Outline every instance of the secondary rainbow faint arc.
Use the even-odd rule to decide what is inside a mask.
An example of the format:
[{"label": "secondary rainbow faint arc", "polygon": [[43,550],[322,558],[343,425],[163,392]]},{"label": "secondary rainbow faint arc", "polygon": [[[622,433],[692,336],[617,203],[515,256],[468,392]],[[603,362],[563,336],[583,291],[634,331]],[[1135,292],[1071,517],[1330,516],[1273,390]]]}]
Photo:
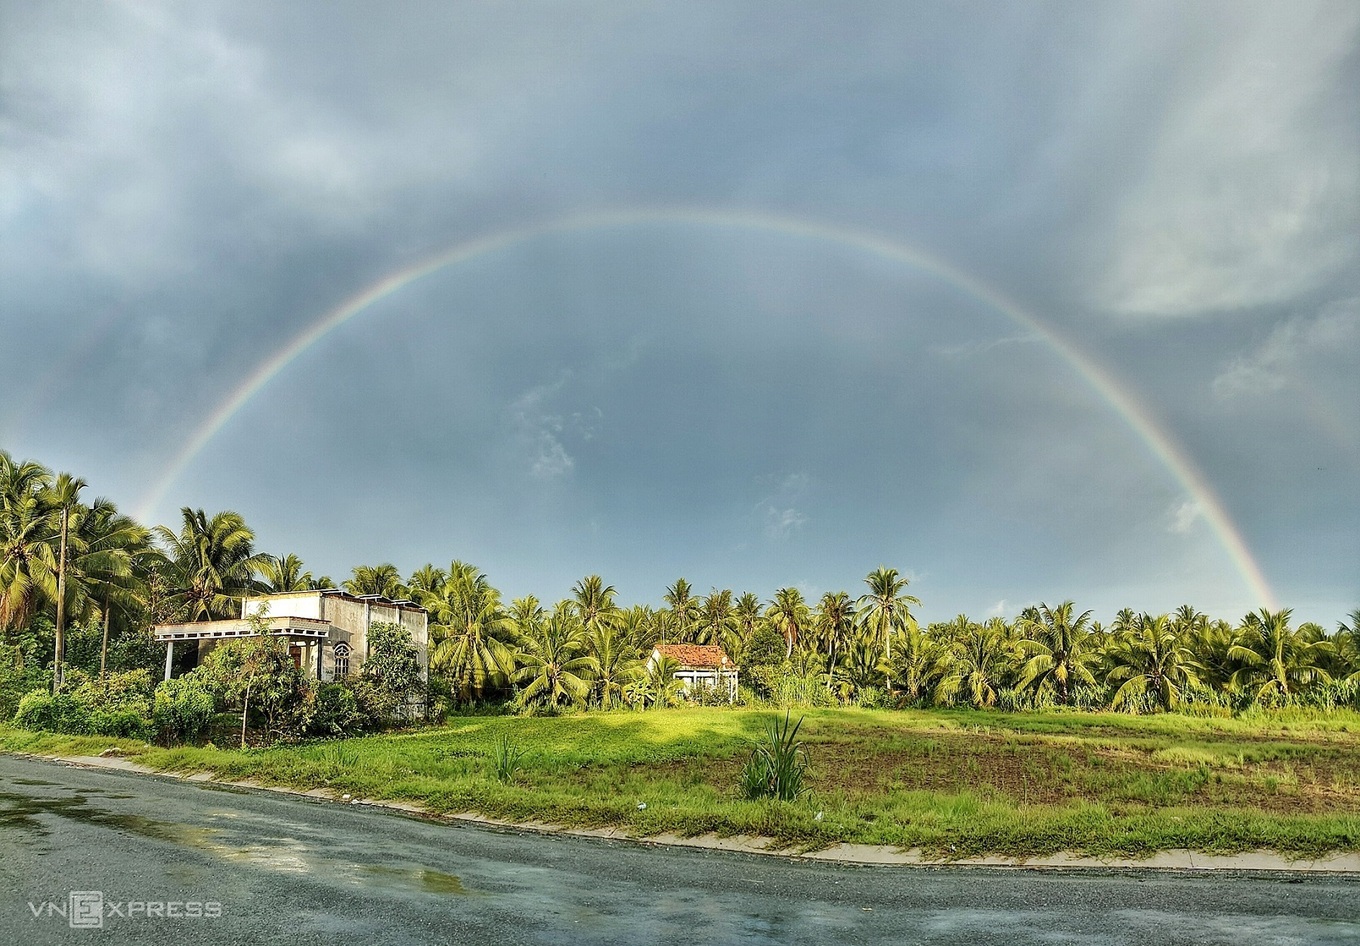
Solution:
[{"label": "secondary rainbow faint arc", "polygon": [[245,404],[293,361],[329,333],[389,295],[430,274],[519,243],[549,235],[645,225],[679,225],[767,232],[842,245],[928,272],[981,301],[1043,339],[1125,421],[1193,499],[1247,587],[1263,607],[1277,608],[1274,594],[1240,532],[1201,470],[1171,435],[1161,427],[1137,399],[1091,357],[1057,331],[998,290],[933,255],[879,233],[801,217],[716,208],[666,207],[629,209],[563,216],[493,232],[461,243],[382,278],[325,313],[283,347],[260,364],[201,424],[143,499],[139,518],[148,520],[167,492],[193,460]]}]

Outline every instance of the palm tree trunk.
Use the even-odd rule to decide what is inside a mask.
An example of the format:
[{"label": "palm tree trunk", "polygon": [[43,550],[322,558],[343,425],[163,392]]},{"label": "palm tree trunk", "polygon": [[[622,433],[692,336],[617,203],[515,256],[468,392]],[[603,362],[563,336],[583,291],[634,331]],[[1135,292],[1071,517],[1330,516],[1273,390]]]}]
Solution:
[{"label": "palm tree trunk", "polygon": [[54,695],[59,692],[64,681],[63,663],[64,657],[65,605],[65,578],[69,516],[69,506],[62,508],[62,518],[58,570],[53,676],[53,689]]},{"label": "palm tree trunk", "polygon": [[106,680],[107,666],[107,655],[110,626],[110,610],[108,598],[106,597],[104,608],[103,632],[101,646],[100,677],[101,687],[105,684]]}]

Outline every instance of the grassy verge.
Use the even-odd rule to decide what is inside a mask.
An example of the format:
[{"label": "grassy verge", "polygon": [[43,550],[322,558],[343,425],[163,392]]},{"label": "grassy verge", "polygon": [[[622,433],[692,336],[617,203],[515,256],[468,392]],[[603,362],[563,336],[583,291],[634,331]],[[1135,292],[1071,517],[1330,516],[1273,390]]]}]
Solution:
[{"label": "grassy verge", "polygon": [[[703,708],[636,713],[596,713],[556,718],[471,717],[419,732],[240,752],[209,747],[166,749],[102,738],[57,736],[0,728],[0,751],[73,755],[120,745],[128,756],[154,768],[308,788],[324,786],[361,797],[419,802],[436,812],[477,812],[497,818],[581,826],[619,826],[641,836],[665,832],[763,835],[806,849],[842,841],[915,847],[946,857],[990,853],[1023,856],[1063,851],[1137,856],[1175,847],[1222,853],[1266,848],[1299,856],[1360,849],[1360,714],[1295,712],[1238,718],[1132,717],[1116,714],[809,710],[800,734],[810,751],[812,798],[794,803],[742,801],[736,791],[740,769],[771,712]],[[509,783],[498,780],[493,762],[499,738],[525,751]]]}]

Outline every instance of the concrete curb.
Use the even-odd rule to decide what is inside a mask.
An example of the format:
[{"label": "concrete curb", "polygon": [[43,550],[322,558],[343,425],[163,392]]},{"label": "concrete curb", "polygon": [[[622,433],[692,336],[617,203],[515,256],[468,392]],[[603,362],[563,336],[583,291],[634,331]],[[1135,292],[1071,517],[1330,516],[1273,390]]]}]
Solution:
[{"label": "concrete curb", "polygon": [[774,846],[772,839],[747,835],[720,836],[713,834],[685,837],[669,833],[640,837],[619,828],[576,828],[542,822],[510,822],[471,812],[439,815],[411,802],[354,798],[323,788],[305,790],[264,784],[250,780],[218,779],[211,773],[184,774],[158,770],[118,757],[82,756],[54,756],[14,753],[22,756],[73,765],[214,784],[331,802],[383,809],[429,820],[467,822],[511,830],[614,840],[643,845],[661,845],[782,857],[786,859],[851,865],[957,867],[1028,870],[1123,870],[1185,872],[1226,872],[1352,875],[1360,876],[1360,853],[1335,853],[1312,859],[1291,859],[1276,852],[1264,850],[1232,855],[1218,855],[1181,849],[1161,851],[1142,859],[1096,857],[1067,853],[1021,858],[992,855],[941,860],[914,848],[905,850],[890,846],[840,843],[822,849],[802,852]]}]

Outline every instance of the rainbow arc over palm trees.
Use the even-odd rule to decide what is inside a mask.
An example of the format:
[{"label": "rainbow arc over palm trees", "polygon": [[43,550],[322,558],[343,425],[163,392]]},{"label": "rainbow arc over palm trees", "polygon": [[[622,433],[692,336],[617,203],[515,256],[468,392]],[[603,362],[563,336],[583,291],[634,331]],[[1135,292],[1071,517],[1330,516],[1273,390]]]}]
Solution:
[{"label": "rainbow arc over palm trees", "polygon": [[443,251],[394,272],[365,287],[316,319],[282,348],[266,359],[204,419],[139,503],[139,518],[149,519],[175,482],[235,415],[288,366],[335,329],[368,310],[379,301],[432,274],[531,240],[556,235],[648,226],[676,226],[761,232],[834,244],[929,273],[1042,339],[1120,418],[1193,500],[1244,584],[1263,607],[1278,608],[1275,597],[1244,537],[1205,475],[1181,444],[1107,368],[1057,329],[996,288],[927,251],[876,231],[820,220],[761,211],[715,207],[663,206],[629,208],[559,216],[503,229],[460,242]]}]

